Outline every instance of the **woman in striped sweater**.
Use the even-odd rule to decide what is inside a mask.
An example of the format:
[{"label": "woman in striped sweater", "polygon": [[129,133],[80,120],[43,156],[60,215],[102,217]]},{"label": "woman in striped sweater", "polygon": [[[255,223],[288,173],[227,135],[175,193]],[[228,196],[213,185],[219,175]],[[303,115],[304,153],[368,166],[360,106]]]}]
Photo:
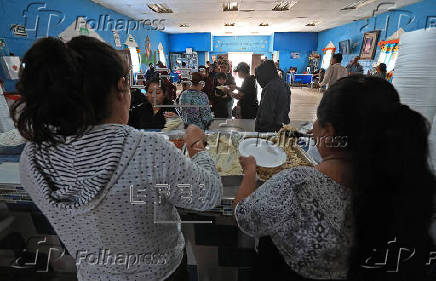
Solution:
[{"label": "woman in striped sweater", "polygon": [[[173,280],[184,256],[184,240],[180,228],[180,218],[175,207],[202,210],[213,208],[221,199],[222,185],[213,161],[204,149],[204,132],[196,127],[189,127],[185,136],[190,158],[186,158],[176,147],[158,134],[144,133],[127,126],[131,96],[127,80],[128,66],[111,46],[90,37],[75,37],[68,44],[54,38],[45,38],[37,41],[24,57],[20,80],[17,86],[23,98],[13,106],[12,116],[19,131],[28,141],[21,158],[20,167],[22,185],[48,219],[71,255],[76,259],[78,281],[165,280]],[[124,262],[116,257],[125,257]]]}]

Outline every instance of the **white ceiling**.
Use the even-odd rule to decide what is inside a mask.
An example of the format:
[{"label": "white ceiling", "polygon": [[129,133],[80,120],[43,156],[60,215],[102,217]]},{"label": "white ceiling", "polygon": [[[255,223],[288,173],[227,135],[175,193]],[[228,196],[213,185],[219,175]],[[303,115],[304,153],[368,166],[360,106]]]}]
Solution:
[{"label": "white ceiling", "polygon": [[[138,20],[145,19],[165,19],[165,32],[174,33],[209,32],[215,35],[267,35],[276,32],[317,32],[348,23],[353,21],[371,16],[379,5],[378,14],[393,8],[399,8],[412,3],[419,2],[419,0],[377,0],[370,4],[355,10],[343,11],[339,10],[357,0],[300,0],[290,11],[276,12],[271,9],[280,1],[268,0],[231,0],[239,3],[239,12],[222,12],[222,4],[230,1],[222,0],[91,0],[106,7]],[[164,3],[175,12],[171,14],[157,14],[148,8],[146,4],[159,4]],[[308,27],[304,25],[314,21],[320,22],[314,27]],[[224,24],[231,22],[237,23],[235,27],[225,27]],[[179,24],[190,24],[189,28],[180,28]],[[261,22],[268,23],[268,27],[259,27]],[[248,12],[240,11],[251,9],[256,11]]]}]

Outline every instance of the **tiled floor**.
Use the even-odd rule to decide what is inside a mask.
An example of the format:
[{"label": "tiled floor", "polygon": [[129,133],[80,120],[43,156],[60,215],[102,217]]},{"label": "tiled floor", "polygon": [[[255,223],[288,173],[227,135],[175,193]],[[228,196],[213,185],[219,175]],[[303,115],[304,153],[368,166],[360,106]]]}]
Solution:
[{"label": "tiled floor", "polygon": [[299,88],[295,87],[291,89],[291,105],[290,118],[291,120],[306,121],[314,121],[316,118],[316,111],[323,94],[316,89],[306,88]]}]

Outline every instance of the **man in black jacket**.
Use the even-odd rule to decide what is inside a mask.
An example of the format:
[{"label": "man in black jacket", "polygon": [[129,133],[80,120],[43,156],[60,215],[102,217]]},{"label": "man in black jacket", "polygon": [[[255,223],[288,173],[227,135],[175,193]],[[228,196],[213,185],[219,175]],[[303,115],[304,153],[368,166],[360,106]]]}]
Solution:
[{"label": "man in black jacket", "polygon": [[289,88],[283,80],[279,78],[276,67],[273,61],[267,60],[255,69],[255,75],[258,82],[262,88],[261,99],[260,105],[257,114],[255,124],[255,130],[258,132],[272,132],[280,130],[283,124],[288,124],[290,121],[289,116],[291,100],[291,93]]}]

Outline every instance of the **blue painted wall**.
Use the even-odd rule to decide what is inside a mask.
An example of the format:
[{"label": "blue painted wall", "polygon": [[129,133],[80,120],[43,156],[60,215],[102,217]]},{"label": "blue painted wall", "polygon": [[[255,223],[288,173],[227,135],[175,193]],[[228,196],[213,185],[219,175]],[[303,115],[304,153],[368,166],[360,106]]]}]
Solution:
[{"label": "blue painted wall", "polygon": [[199,51],[201,52],[197,52],[198,56],[198,63],[199,67],[200,65],[204,65],[205,67],[206,63],[205,56],[206,52],[205,52]]},{"label": "blue painted wall", "polygon": [[[115,44],[112,32],[112,26],[118,29],[123,29],[127,24],[121,24],[117,26],[117,20],[123,22],[132,21],[130,31],[144,55],[146,47],[145,48],[146,37],[149,36],[151,46],[151,50],[157,50],[159,43],[162,43],[167,61],[169,61],[168,54],[169,49],[168,34],[164,32],[153,30],[147,25],[137,24],[136,30],[132,19],[96,4],[88,0],[51,0],[39,1],[46,4],[46,7],[39,10],[33,6],[33,9],[29,9],[27,20],[28,38],[23,38],[15,37],[10,30],[10,25],[15,24],[26,25],[26,19],[23,15],[23,12],[28,9],[28,5],[37,1],[32,0],[0,0],[0,38],[4,38],[10,51],[16,55],[22,57],[38,37],[52,36],[57,36],[75,21],[78,16],[86,17],[88,19],[94,19],[98,22],[100,16],[104,17],[106,15],[115,21],[114,25],[107,24],[105,29],[104,24],[101,20],[101,28],[97,28],[97,32],[103,40],[115,47]],[[48,20],[49,17],[47,13],[58,14],[61,18],[65,16],[64,20],[58,24],[57,17],[53,17],[50,26]],[[14,91],[16,81],[6,80],[6,91]],[[40,25],[39,33],[30,30],[33,24],[39,15]],[[121,43],[125,43],[127,36],[127,28],[119,31]],[[164,22],[152,25],[162,29]],[[0,70],[0,76],[5,79],[5,75]],[[151,17],[151,21],[160,19]]]},{"label": "blue painted wall", "polygon": [[200,51],[211,51],[211,33],[181,33],[179,34],[168,34],[169,43],[170,47],[170,52],[185,52],[187,48],[191,48],[195,51],[199,52]]},{"label": "blue painted wall", "polygon": [[[279,51],[280,68],[286,72],[291,67],[297,67],[298,74],[304,72],[309,62],[308,57],[311,52],[317,50],[318,46],[318,34],[311,32],[276,32],[273,36],[274,40],[273,47],[275,51]],[[296,52],[300,53],[300,59],[291,59],[291,52]]]},{"label": "blue painted wall", "polygon": [[[386,12],[366,20],[362,20],[324,31],[319,33],[318,38],[318,50],[322,55],[322,50],[331,40],[338,50],[339,46],[339,41],[350,39],[352,47],[352,54],[348,55],[344,55],[342,65],[346,66],[352,58],[360,54],[361,45],[364,33],[375,30],[381,30],[379,41],[384,40],[395,32],[401,27],[407,32],[428,27],[436,28],[436,0],[427,0],[398,9]],[[359,61],[364,67],[365,74],[371,67],[378,57],[381,48],[377,48],[377,52],[375,56],[374,60]]]}]

